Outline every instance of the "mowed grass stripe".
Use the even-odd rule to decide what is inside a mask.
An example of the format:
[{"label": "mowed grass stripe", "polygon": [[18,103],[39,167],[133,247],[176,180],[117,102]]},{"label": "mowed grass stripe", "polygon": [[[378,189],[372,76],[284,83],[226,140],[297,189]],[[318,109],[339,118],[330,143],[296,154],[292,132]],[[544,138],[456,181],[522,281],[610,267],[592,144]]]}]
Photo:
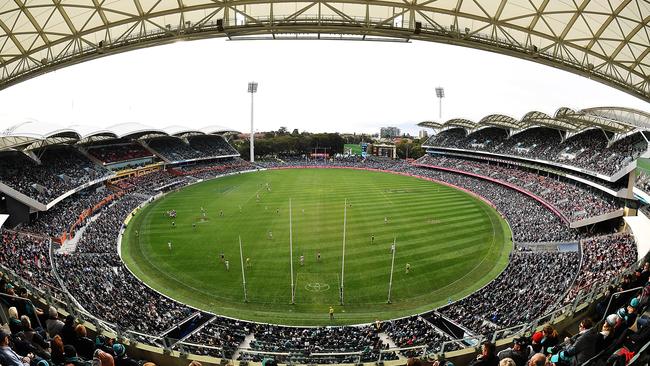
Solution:
[{"label": "mowed grass stripe", "polygon": [[[425,311],[468,294],[493,278],[505,267],[511,246],[509,229],[496,212],[484,203],[463,192],[424,180],[391,174],[340,169],[297,169],[261,172],[226,177],[188,187],[150,205],[135,216],[125,234],[122,249],[123,258],[131,270],[151,286],[179,300],[206,310],[238,318],[287,324],[318,325],[328,324],[327,307],[338,304],[344,201],[349,201],[346,252],[345,285],[346,305],[336,307],[336,324],[362,323]],[[289,239],[289,198],[292,204],[296,304],[290,306]],[[244,256],[252,258],[253,267],[246,269],[249,303],[244,303],[237,235],[242,237]],[[397,240],[392,304],[386,304],[391,255],[389,248],[395,236]],[[172,209],[178,211],[174,230],[165,212]],[[221,252],[230,260],[230,272],[218,258]],[[202,223],[201,206],[207,211],[207,219]],[[405,274],[405,263],[411,263],[412,273]],[[299,266],[299,255],[305,255],[305,266]],[[172,240],[173,250],[169,251],[166,244]],[[317,262],[316,253],[321,251],[321,261]],[[370,236],[375,234],[375,244],[370,243]],[[321,291],[314,291],[314,284],[319,284]],[[137,239],[133,233],[137,228],[140,234]],[[274,239],[267,238],[270,230]]]}]

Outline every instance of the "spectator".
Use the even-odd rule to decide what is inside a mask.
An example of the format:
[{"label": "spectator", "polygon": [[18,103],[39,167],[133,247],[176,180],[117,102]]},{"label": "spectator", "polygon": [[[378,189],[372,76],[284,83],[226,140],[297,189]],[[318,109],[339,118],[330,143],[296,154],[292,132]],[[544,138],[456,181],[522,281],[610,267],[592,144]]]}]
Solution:
[{"label": "spectator", "polygon": [[22,332],[18,334],[20,334],[23,340],[29,343],[33,348],[33,352],[39,356],[46,359],[50,359],[49,349],[49,345],[43,338],[39,333],[32,329],[31,322],[29,316],[23,315],[20,320],[22,324]]},{"label": "spectator", "polygon": [[535,353],[530,359],[528,363],[528,366],[544,366],[547,364],[547,360],[546,356],[542,353]]},{"label": "spectator", "polygon": [[63,364],[65,361],[64,346],[62,338],[58,335],[55,335],[51,341],[51,359],[53,363],[57,365],[59,364]]},{"label": "spectator", "polygon": [[86,329],[84,325],[79,324],[74,329],[76,337],[74,344],[76,350],[79,356],[84,359],[89,360],[93,358],[93,353],[95,350],[95,345],[93,341],[87,337],[87,333]]},{"label": "spectator", "polygon": [[31,357],[28,356],[22,357],[15,352],[9,345],[9,334],[0,329],[0,364],[8,366],[21,366],[30,365]]},{"label": "spectator", "polygon": [[564,342],[569,345],[553,357],[551,359],[552,362],[561,363],[578,366],[582,364],[596,355],[596,347],[598,342],[599,334],[593,327],[593,323],[590,319],[586,318],[579,323],[579,333]]},{"label": "spectator", "polygon": [[47,334],[52,338],[60,334],[63,328],[64,324],[58,317],[58,312],[56,308],[51,305],[48,309],[48,318],[46,321],[46,326]]},{"label": "spectator", "polygon": [[11,307],[8,309],[9,323],[9,327],[12,334],[16,334],[21,331],[23,330],[22,322],[20,321],[16,307]]},{"label": "spectator", "polygon": [[74,346],[69,344],[64,346],[64,352],[65,362],[66,366],[70,364],[74,366],[88,366],[87,362],[81,358],[77,356],[77,352]]},{"label": "spectator", "polygon": [[503,361],[503,360],[507,358],[512,360],[516,366],[525,366],[528,359],[529,352],[528,347],[528,341],[524,338],[517,338],[513,340],[513,344],[512,348],[508,348],[499,352],[497,355],[499,359]]},{"label": "spectator", "polygon": [[468,365],[472,366],[499,366],[499,358],[495,354],[495,345],[490,342],[484,342],[481,348],[481,353],[476,357],[477,358]]},{"label": "spectator", "polygon": [[114,359],[116,366],[138,366],[138,362],[128,357],[126,353],[126,348],[123,344],[115,343],[113,346],[113,352],[115,356]]},{"label": "spectator", "polygon": [[558,332],[552,325],[547,323],[543,326],[542,330],[535,332],[532,337],[532,345],[534,350],[541,353],[548,354],[550,353],[550,349],[559,344],[560,343],[559,336]]}]

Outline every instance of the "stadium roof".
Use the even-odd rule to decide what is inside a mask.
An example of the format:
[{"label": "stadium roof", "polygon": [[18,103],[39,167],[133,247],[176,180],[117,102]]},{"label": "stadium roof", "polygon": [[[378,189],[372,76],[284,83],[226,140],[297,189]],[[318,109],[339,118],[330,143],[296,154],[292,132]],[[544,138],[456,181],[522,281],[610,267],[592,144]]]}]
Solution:
[{"label": "stadium roof", "polygon": [[151,127],[144,124],[135,122],[118,124],[104,128],[99,128],[82,125],[76,125],[65,127],[33,120],[25,120],[17,123],[3,131],[0,129],[0,151],[7,150],[24,150],[41,147],[47,145],[66,143],[87,142],[97,139],[128,138],[134,139],[161,136],[174,136],[179,137],[194,134],[206,135],[211,134],[219,135],[233,133],[237,133],[235,130],[220,126],[210,126],[199,130],[176,126],[172,126],[160,129]]},{"label": "stadium roof", "polygon": [[290,1],[268,0],[233,0],[228,2],[209,0],[132,0],[110,1],[75,0],[14,0],[0,4],[0,89],[57,68],[116,53],[186,39],[200,39],[212,37],[294,39],[299,38],[424,40],[464,46],[506,54],[563,69],[603,82],[646,100],[650,100],[650,4],[645,0],[581,0],[577,1],[541,0],[384,0]]},{"label": "stadium roof", "polygon": [[546,127],[566,131],[571,136],[590,129],[599,128],[614,135],[613,142],[631,133],[642,130],[650,132],[650,114],[645,112],[627,108],[611,107],[596,107],[575,111],[565,106],[557,110],[553,117],[538,111],[528,112],[519,120],[503,115],[495,114],[484,117],[477,123],[463,119],[452,119],[442,122],[423,121],[417,126],[443,130],[453,128],[463,128],[470,133],[476,130],[487,127],[493,127],[506,129],[512,134],[534,127]]}]

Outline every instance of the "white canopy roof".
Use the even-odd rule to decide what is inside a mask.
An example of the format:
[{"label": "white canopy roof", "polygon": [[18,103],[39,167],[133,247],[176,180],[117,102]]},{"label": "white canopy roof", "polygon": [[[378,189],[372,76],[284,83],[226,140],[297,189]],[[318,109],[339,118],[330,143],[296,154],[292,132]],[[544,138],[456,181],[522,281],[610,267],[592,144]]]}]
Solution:
[{"label": "white canopy roof", "polygon": [[197,134],[222,134],[236,132],[236,130],[221,126],[210,126],[199,129],[193,129],[180,126],[171,126],[164,128],[155,128],[145,124],[137,122],[122,123],[103,128],[81,125],[74,125],[66,127],[50,123],[37,121],[32,119],[24,119],[4,130],[0,130],[0,150],[34,148],[46,144],[69,142],[86,141],[94,137],[113,138],[139,138],[155,136],[179,136],[192,133]]},{"label": "white canopy roof", "polygon": [[17,0],[3,2],[0,6],[0,88],[64,66],[128,50],[168,43],[181,39],[199,39],[211,37],[246,37],[295,39],[299,38],[424,40],[458,45],[497,52],[564,69],[621,89],[646,100],[650,100],[650,32],[648,28],[650,4],[647,0],[583,0],[579,1],[541,0],[382,0],[334,0],[330,1],[234,0],[228,2],[208,0],[131,0],[109,1],[77,0]]},{"label": "white canopy roof", "polygon": [[548,127],[575,134],[591,128],[598,128],[611,133],[622,135],[642,130],[650,130],[650,114],[645,112],[628,108],[614,107],[597,107],[584,109],[576,111],[567,107],[562,107],[557,110],[553,116],[537,111],[528,112],[519,120],[504,115],[496,114],[489,115],[483,118],[477,123],[467,120],[455,118],[444,122],[428,121],[420,122],[418,126],[436,129],[463,128],[468,131],[472,131],[482,127],[489,126],[511,130],[515,132],[534,127]]}]

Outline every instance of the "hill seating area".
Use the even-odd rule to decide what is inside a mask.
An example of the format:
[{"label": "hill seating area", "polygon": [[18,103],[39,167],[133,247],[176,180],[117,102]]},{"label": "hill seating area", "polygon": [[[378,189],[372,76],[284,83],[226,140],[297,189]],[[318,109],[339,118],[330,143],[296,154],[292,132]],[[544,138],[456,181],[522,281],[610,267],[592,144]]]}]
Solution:
[{"label": "hill seating area", "polygon": [[568,165],[609,176],[613,175],[632,161],[648,150],[648,145],[640,132],[624,138],[607,147],[607,137],[601,129],[590,130],[579,134],[562,141],[559,131],[546,128],[532,128],[507,139],[504,130],[493,128],[485,128],[465,136],[465,130],[456,128],[440,132],[430,137],[423,145],[428,146],[446,148],[453,148],[488,152],[547,161]]}]

